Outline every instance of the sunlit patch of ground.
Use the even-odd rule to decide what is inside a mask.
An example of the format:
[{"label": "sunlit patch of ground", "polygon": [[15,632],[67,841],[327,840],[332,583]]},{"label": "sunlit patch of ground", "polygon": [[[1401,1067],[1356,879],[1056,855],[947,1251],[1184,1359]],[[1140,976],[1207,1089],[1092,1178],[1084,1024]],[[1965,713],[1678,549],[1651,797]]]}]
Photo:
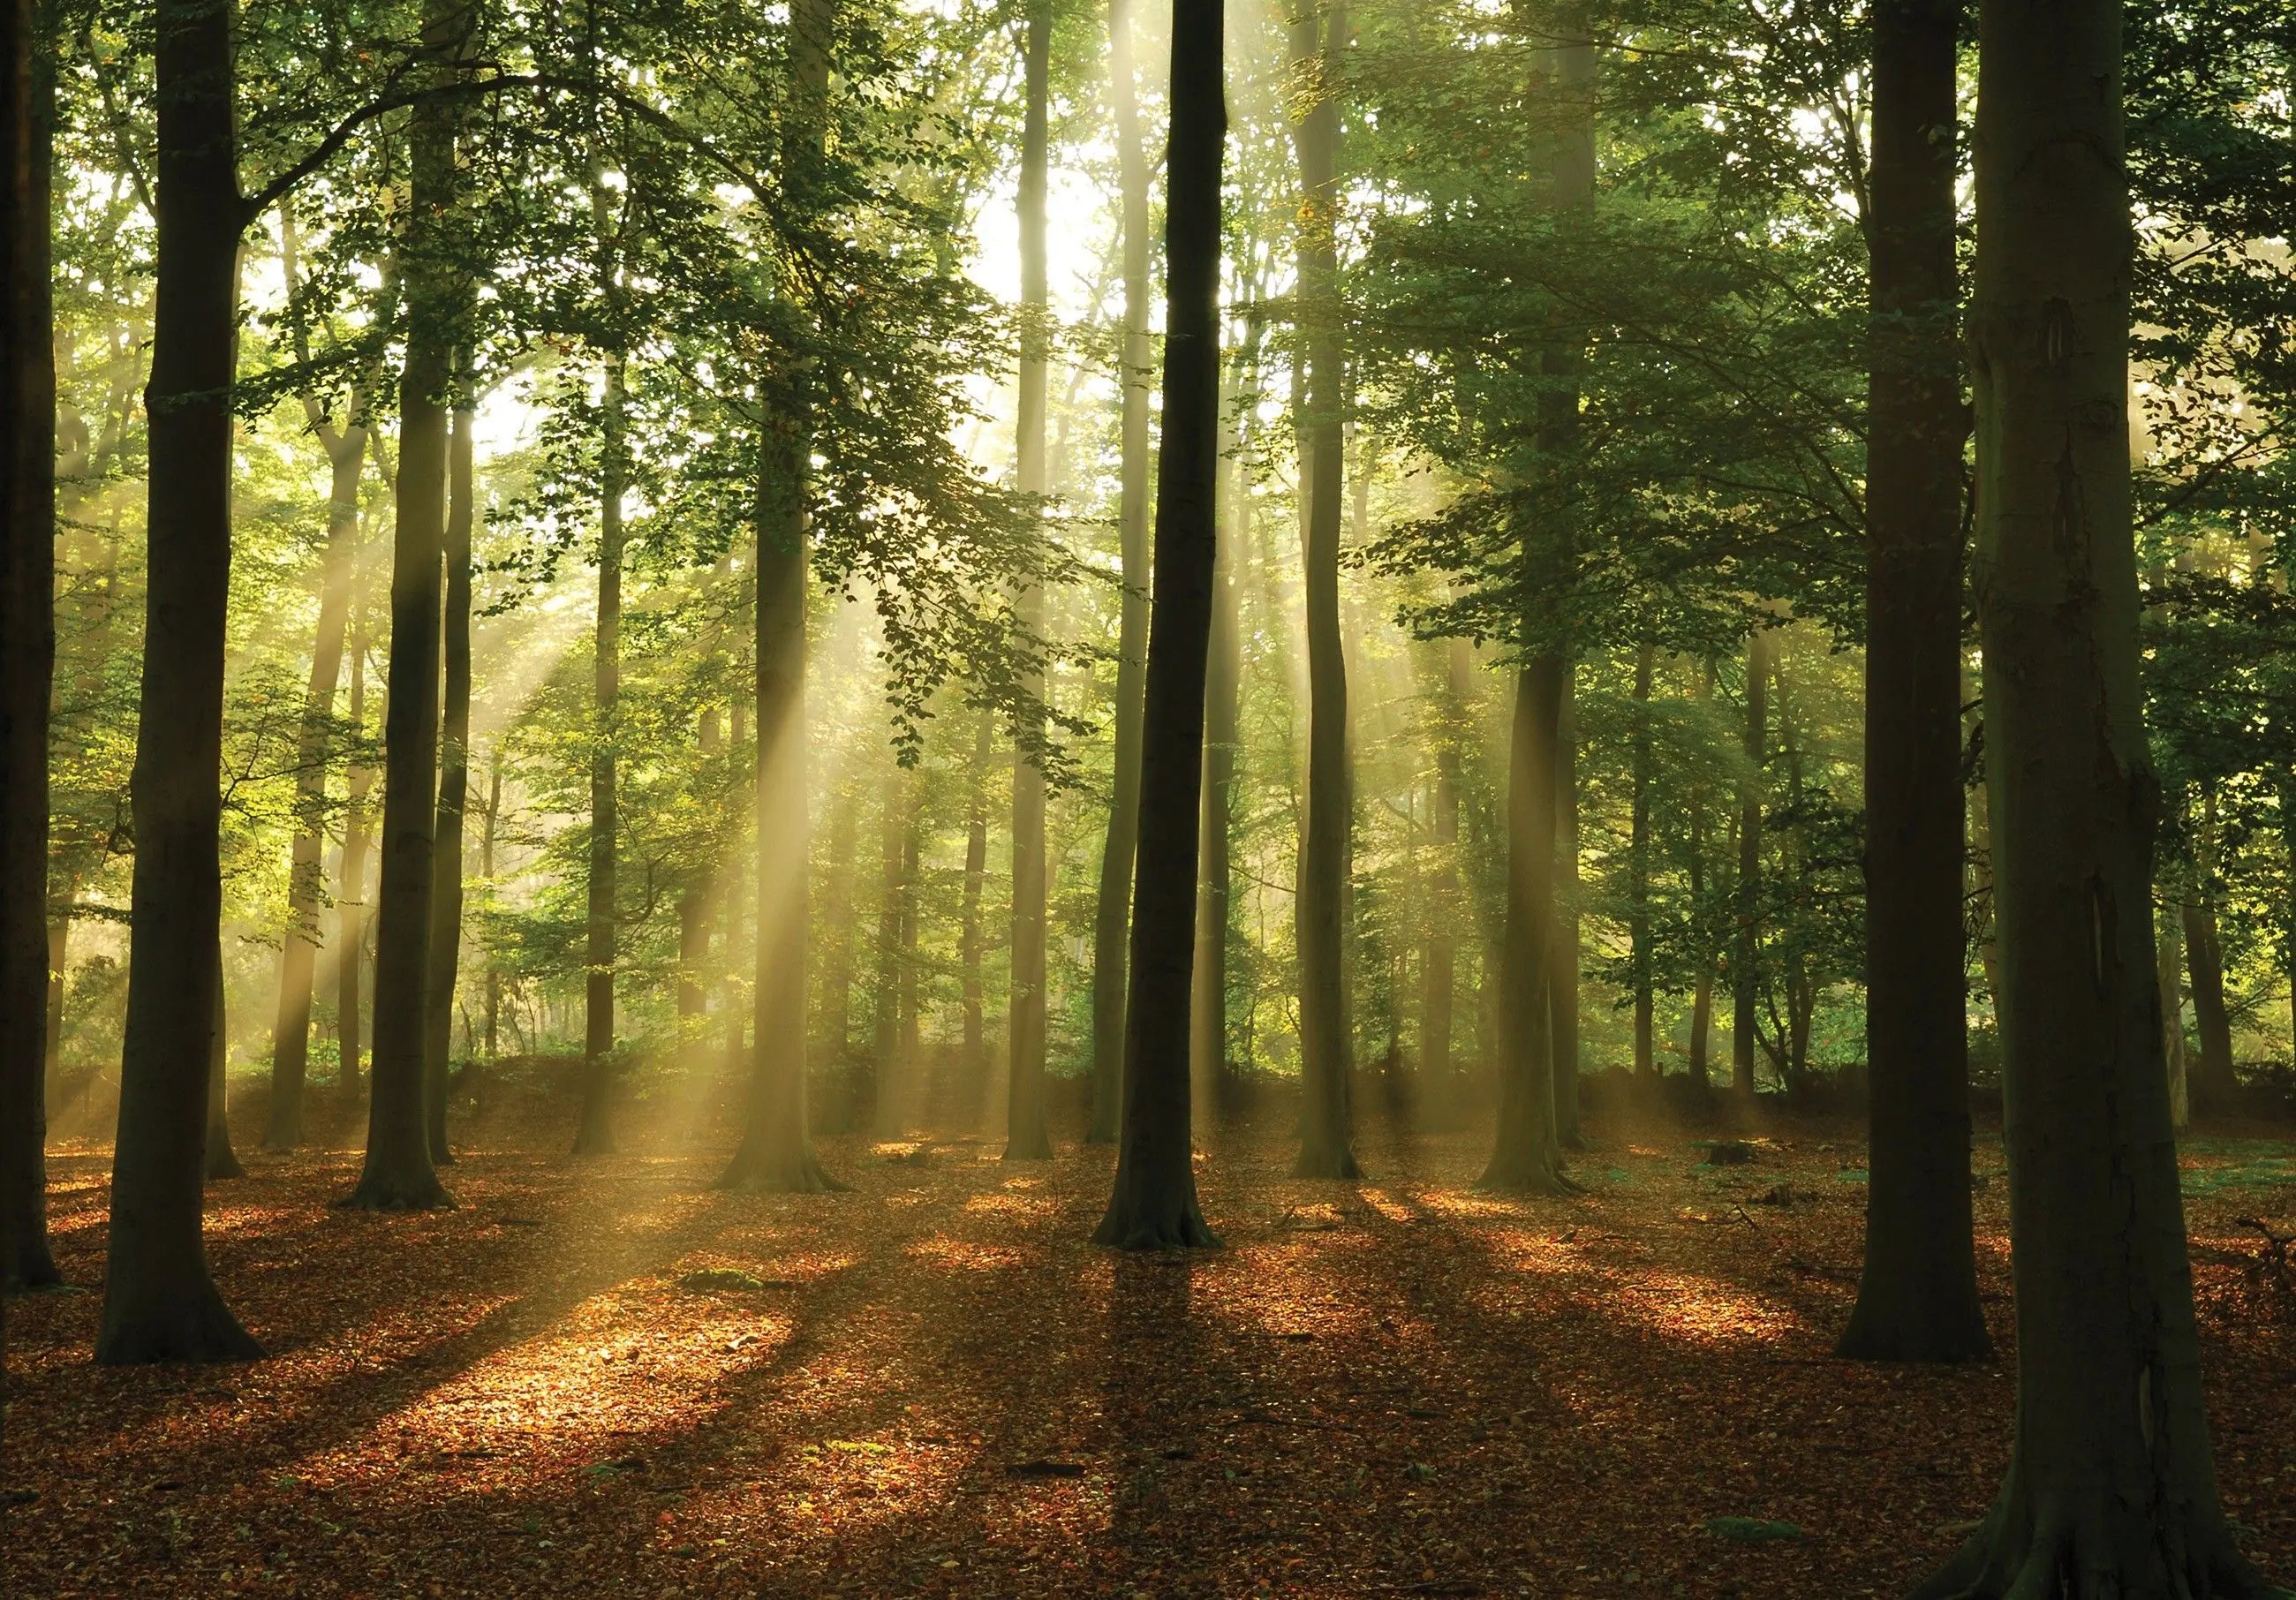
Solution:
[{"label": "sunlit patch of ground", "polygon": [[[1484,1136],[1361,1133],[1362,1185],[1291,1180],[1283,1127],[1216,1132],[1196,1173],[1221,1251],[1121,1256],[1084,1242],[1106,1195],[1113,1153],[1062,1141],[1057,1162],[1016,1173],[993,1161],[1002,1143],[823,1141],[849,1195],[749,1196],[710,1191],[732,1130],[679,1101],[656,1145],[634,1114],[619,1158],[569,1163],[563,1110],[517,1104],[461,1133],[455,1211],[383,1218],[332,1210],[357,1174],[354,1153],[248,1157],[252,1177],[213,1188],[209,1245],[219,1283],[275,1355],[248,1367],[114,1371],[87,1366],[98,1294],[40,1295],[12,1302],[8,1481],[42,1497],[1,1515],[7,1595],[728,1596],[1528,1595],[1628,1600],[1849,1600],[1903,1594],[1986,1506],[2007,1456],[2012,1379],[2006,1359],[1951,1371],[1846,1366],[1826,1354],[1856,1288],[1864,1151],[1853,1127],[1786,1123],[1763,1131],[1751,1167],[1707,1168],[1693,1129],[1593,1128],[1581,1197],[1522,1200],[1476,1192]],[[2285,1580],[2296,1568],[2296,1304],[2277,1300],[2250,1216],[2296,1232],[2296,1187],[2274,1177],[2287,1145],[2194,1142],[2188,1199],[2223,1491],[2252,1552]],[[59,1256],[75,1284],[100,1284],[107,1153],[56,1158]],[[2010,1340],[2005,1186],[1990,1140],[1980,1142],[1979,1268],[1997,1341]],[[1801,1539],[1738,1546],[1705,1530],[1730,1514],[1792,1522]]]}]

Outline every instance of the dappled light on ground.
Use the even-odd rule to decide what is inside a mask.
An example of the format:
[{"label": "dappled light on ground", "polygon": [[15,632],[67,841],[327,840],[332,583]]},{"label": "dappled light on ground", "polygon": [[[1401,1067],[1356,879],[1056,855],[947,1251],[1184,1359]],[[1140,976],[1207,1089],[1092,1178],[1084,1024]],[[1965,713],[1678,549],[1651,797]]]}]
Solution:
[{"label": "dappled light on ground", "polygon": [[[1228,1247],[1193,1255],[1119,1255],[1084,1243],[1104,1202],[1112,1153],[1062,1143],[1057,1163],[1014,1174],[982,1143],[824,1141],[824,1159],[856,1192],[808,1197],[716,1193],[717,1159],[675,1137],[593,1163],[562,1161],[565,1128],[523,1112],[472,1129],[447,1213],[388,1218],[333,1210],[357,1169],[348,1153],[250,1158],[250,1177],[215,1188],[209,1239],[217,1276],[274,1357],[250,1367],[111,1371],[86,1365],[98,1295],[32,1296],[11,1307],[13,1476],[42,1497],[6,1514],[12,1594],[960,1596],[1428,1594],[1825,1600],[1899,1595],[1984,1509],[2007,1455],[2012,1378],[2005,1363],[1950,1371],[1850,1366],[1827,1354],[1855,1287],[1864,1152],[1847,1126],[1764,1139],[1751,1167],[1712,1169],[1690,1135],[1641,1128],[1572,1160],[1586,1194],[1547,1200],[1479,1193],[1483,1136],[1362,1134],[1362,1185],[1288,1180],[1289,1142],[1267,1133],[1220,1133],[1198,1170],[1208,1215]],[[2208,1366],[2227,1506],[2267,1569],[2296,1563],[2296,1307],[2278,1305],[2243,1218],[2296,1210],[2283,1145],[2226,1140],[2186,1161]],[[58,1161],[59,1249],[76,1285],[100,1282],[105,1157],[91,1151]],[[1991,1148],[1980,1153],[1980,1264],[1997,1339],[2009,1336],[2005,1190]],[[1729,1516],[1792,1525],[1799,1537],[1747,1545],[1711,1530]]]}]

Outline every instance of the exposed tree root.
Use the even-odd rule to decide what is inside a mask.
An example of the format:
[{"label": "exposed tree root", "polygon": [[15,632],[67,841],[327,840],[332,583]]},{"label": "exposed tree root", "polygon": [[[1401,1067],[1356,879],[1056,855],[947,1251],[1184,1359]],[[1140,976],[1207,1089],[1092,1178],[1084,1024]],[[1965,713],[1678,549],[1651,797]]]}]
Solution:
[{"label": "exposed tree root", "polygon": [[2171,1515],[2147,1522],[2099,1488],[2094,1506],[2079,1511],[2067,1507],[2046,1512],[2011,1500],[1997,1505],[1983,1526],[1943,1569],[1914,1591],[1911,1600],[2296,1600],[2296,1596],[2269,1581],[2240,1554],[2221,1518]]},{"label": "exposed tree root", "polygon": [[340,1209],[399,1213],[456,1208],[456,1202],[433,1173],[416,1177],[371,1171],[364,1175],[351,1194],[336,1202]]},{"label": "exposed tree root", "polygon": [[1193,1197],[1183,1205],[1158,1204],[1136,1205],[1119,1194],[1093,1235],[1093,1243],[1126,1250],[1141,1251],[1223,1247],[1223,1243],[1209,1227]]},{"label": "exposed tree root", "polygon": [[242,1325],[202,1271],[199,1282],[165,1292],[128,1292],[122,1307],[109,1307],[94,1355],[97,1365],[118,1366],[169,1363],[230,1363],[263,1359],[266,1351]]},{"label": "exposed tree root", "polygon": [[1312,1142],[1303,1146],[1291,1172],[1292,1177],[1354,1180],[1364,1176],[1350,1149],[1344,1142],[1324,1143]]},{"label": "exposed tree root", "polygon": [[1475,1186],[1486,1192],[1570,1197],[1585,1194],[1585,1189],[1563,1174],[1558,1163],[1547,1159],[1495,1154]]},{"label": "exposed tree root", "polygon": [[850,1186],[832,1177],[821,1167],[808,1142],[783,1148],[769,1157],[757,1155],[746,1139],[726,1169],[711,1186],[718,1191],[747,1194],[828,1194],[849,1192]]}]

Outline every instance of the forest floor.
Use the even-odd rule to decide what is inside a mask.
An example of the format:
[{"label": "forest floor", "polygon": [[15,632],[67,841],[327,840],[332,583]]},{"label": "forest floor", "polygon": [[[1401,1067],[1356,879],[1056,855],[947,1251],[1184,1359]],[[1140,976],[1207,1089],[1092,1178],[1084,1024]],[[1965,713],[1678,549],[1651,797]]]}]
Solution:
[{"label": "forest floor", "polygon": [[[2013,1378],[2005,1360],[1948,1371],[1855,1366],[1828,1357],[1853,1294],[1864,1194],[1862,1133],[1851,1122],[1784,1119],[1758,1128],[1752,1165],[1709,1168],[1691,1129],[1593,1124],[1580,1198],[1516,1202],[1474,1190],[1485,1136],[1362,1131],[1362,1184],[1289,1181],[1280,1129],[1228,1134],[1200,1162],[1205,1210],[1228,1248],[1184,1258],[1127,1257],[1085,1243],[1108,1193],[1111,1153],[1064,1143],[1055,1163],[1004,1167],[992,1143],[821,1144],[850,1194],[760,1199],[708,1189],[726,1144],[718,1128],[647,1136],[634,1107],[621,1156],[571,1162],[562,1112],[509,1095],[462,1128],[453,1211],[391,1218],[334,1210],[358,1165],[348,1148],[280,1158],[245,1153],[250,1177],[211,1186],[207,1235],[218,1280],[272,1357],[248,1366],[108,1370],[87,1363],[99,1308],[109,1159],[82,1145],[53,1161],[55,1234],[71,1292],[17,1299],[8,1312],[12,1406],[0,1487],[38,1496],[0,1514],[9,1596],[1504,1595],[1826,1600],[1901,1595],[1983,1513],[2008,1456]],[[2296,1216],[2296,1145],[2253,1128],[2190,1141],[2185,1155],[2216,1453],[2227,1508],[2266,1570],[2296,1579],[2296,1296],[2269,1280],[2251,1218]],[[1980,1268],[1996,1340],[2009,1340],[2004,1178],[1997,1136],[1979,1140]]]}]

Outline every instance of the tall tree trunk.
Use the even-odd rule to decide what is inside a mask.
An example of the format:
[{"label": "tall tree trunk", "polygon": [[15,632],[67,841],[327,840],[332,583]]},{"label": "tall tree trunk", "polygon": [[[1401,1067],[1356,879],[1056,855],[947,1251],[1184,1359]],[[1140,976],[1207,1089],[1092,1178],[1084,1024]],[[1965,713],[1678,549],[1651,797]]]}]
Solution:
[{"label": "tall tree trunk", "polygon": [[986,780],[993,756],[994,716],[985,709],[980,716],[976,741],[968,774],[968,819],[960,917],[959,964],[960,971],[962,1106],[968,1121],[982,1109],[988,1069],[985,1014],[983,901],[985,897],[988,826]]},{"label": "tall tree trunk", "polygon": [[1199,823],[1199,881],[1192,986],[1191,1073],[1193,1100],[1199,1112],[1218,1111],[1228,1070],[1228,938],[1233,909],[1232,827],[1239,778],[1242,639],[1236,556],[1250,537],[1247,458],[1249,416],[1242,400],[1245,371],[1256,372],[1259,331],[1255,324],[1237,361],[1225,370],[1222,403],[1230,449],[1216,480],[1216,552],[1207,662],[1201,809]]},{"label": "tall tree trunk", "polygon": [[1760,924],[1767,684],[1775,648],[1768,631],[1759,628],[1747,636],[1744,737],[1747,773],[1741,784],[1735,915],[1731,965],[1733,983],[1733,1092],[1750,1102],[1756,1092],[1755,1063],[1759,1035],[1756,1015],[1760,989],[1758,968]]},{"label": "tall tree trunk", "polygon": [[1499,1110],[1493,1153],[1480,1182],[1485,1188],[1560,1194],[1573,1188],[1562,1174],[1554,1109],[1553,1041],[1547,988],[1552,971],[1547,946],[1554,923],[1555,743],[1561,694],[1561,662],[1552,655],[1539,655],[1516,672],[1509,763],[1505,921],[1498,956]]},{"label": "tall tree trunk", "polygon": [[823,985],[824,1044],[830,1061],[840,1065],[850,1061],[853,1052],[850,1037],[851,993],[857,923],[854,887],[859,808],[844,795],[832,795],[829,870],[831,904],[835,907],[835,931],[826,955]]},{"label": "tall tree trunk", "polygon": [[458,979],[463,900],[463,836],[469,784],[469,737],[472,690],[472,550],[473,529],[473,397],[469,391],[466,382],[457,388],[449,439],[448,508],[445,534],[444,697],[439,796],[435,816],[430,968],[426,995],[425,1081],[426,1124],[433,1163],[451,1164],[454,1159],[447,1140],[447,1095],[454,1005]]},{"label": "tall tree trunk", "polygon": [[884,782],[880,825],[881,890],[875,944],[875,968],[872,988],[870,1060],[876,1093],[882,1099],[893,1075],[898,1046],[898,1008],[903,863],[906,832],[902,814],[907,795],[900,768],[894,765]]},{"label": "tall tree trunk", "polygon": [[217,1026],[221,736],[231,543],[232,410],[235,264],[246,211],[237,186],[233,14],[201,0],[160,0],[155,9],[157,297],[145,413],[149,420],[148,559],[142,693],[130,800],[135,841],[128,979],[103,1311],[94,1354],[101,1364],[250,1359],[263,1352],[225,1305],[208,1271],[201,1237],[201,1174],[211,1038]]},{"label": "tall tree trunk", "polygon": [[1652,750],[1651,704],[1655,661],[1655,647],[1645,640],[1637,649],[1633,685],[1634,711],[1631,733],[1628,920],[1633,1038],[1633,1071],[1638,1080],[1655,1077],[1650,900]]},{"label": "tall tree trunk", "polygon": [[1874,11],[1873,154],[1867,227],[1870,258],[1866,736],[1869,1169],[1866,1252],[1857,1300],[1836,1353],[1858,1359],[1947,1361],[1981,1358],[1991,1348],[1977,1296],[1971,1212],[1961,720],[1964,414],[1956,312],[1956,70],[1962,0],[1881,0]]},{"label": "tall tree trunk", "polygon": [[[687,885],[678,899],[679,944],[677,989],[677,1011],[680,1022],[681,1054],[690,1061],[708,1010],[708,984],[705,970],[708,964],[718,890],[713,878],[714,862],[700,880]],[[709,707],[701,712],[698,726],[698,749],[704,764],[712,764],[723,752],[723,734],[718,707]]]},{"label": "tall tree trunk", "polygon": [[1454,1061],[1453,1030],[1456,986],[1456,939],[1466,915],[1458,874],[1462,740],[1467,729],[1471,665],[1467,641],[1455,638],[1445,644],[1445,722],[1439,734],[1431,827],[1437,864],[1430,885],[1427,928],[1422,959],[1421,1026],[1422,1068],[1426,1089],[1445,1125],[1456,1125],[1464,1111],[1464,1085]]},{"label": "tall tree trunk", "polygon": [[[401,437],[397,474],[383,813],[374,984],[373,1054],[365,1167],[348,1203],[357,1209],[404,1210],[451,1205],[431,1161],[424,1095],[424,1002],[429,979],[439,702],[443,561],[447,480],[447,426],[459,273],[448,257],[456,183],[453,110],[442,102],[411,112],[410,200],[406,239],[408,332],[400,395]],[[455,0],[424,0],[422,37],[435,86],[449,87],[458,77],[454,61],[472,12]]]},{"label": "tall tree trunk", "polygon": [[1113,796],[1101,864],[1095,933],[1092,1115],[1086,1142],[1107,1143],[1116,1138],[1124,1035],[1125,948],[1138,825],[1140,749],[1147,636],[1149,419],[1150,176],[1136,103],[1130,0],[1112,0],[1110,15],[1112,103],[1119,169],[1124,310],[1121,384],[1119,537],[1123,590],[1114,726]]},{"label": "tall tree trunk", "polygon": [[[336,1092],[346,1104],[355,1100],[361,1087],[362,1031],[361,970],[366,917],[365,892],[368,803],[373,773],[356,747],[347,764],[344,837],[339,870],[336,960],[339,1055]],[[367,642],[364,597],[357,594],[357,550],[353,547],[354,590],[348,629],[350,662],[347,716],[357,743],[366,739],[365,693]]]},{"label": "tall tree trunk", "polygon": [[[2183,972],[2184,954],[2182,907],[2173,899],[2156,918],[2156,964],[2172,1128],[2182,1129],[2189,1124],[2191,1109],[2188,1064],[2183,1023]],[[2161,886],[2174,895],[2173,885],[2164,882]]]},{"label": "tall tree trunk", "polygon": [[611,1108],[616,1068],[615,974],[618,939],[619,648],[625,494],[627,486],[625,362],[618,351],[609,359],[602,428],[599,568],[595,628],[586,954],[586,974],[582,1103],[573,1153],[607,1154],[615,1149]]},{"label": "tall tree trunk", "polygon": [[2123,145],[2120,0],[1980,0],[1976,189],[1978,251],[1970,319],[1979,447],[1977,586],[2004,989],[2005,1141],[2008,1151],[2018,1374],[2014,1453],[1999,1497],[1974,1536],[1917,1594],[1922,1599],[2183,1595],[2252,1600],[2278,1594],[2238,1555],[2216,1494],[2161,1037],[2152,930],[2151,849],[2159,792],[2142,723],[2127,411],[2131,233]]},{"label": "tall tree trunk", "polygon": [[[1708,789],[1702,776],[1694,777],[1692,784],[1687,874],[1693,919],[1693,934],[1698,964],[1694,979],[1688,1043],[1689,1068],[1695,1087],[1702,1092],[1710,1087],[1710,1042],[1713,992],[1718,944],[1710,937],[1715,924],[1708,901],[1707,870]],[[1703,663],[1700,693],[1702,707],[1710,707],[1716,673],[1715,660],[1710,655]]]},{"label": "tall tree trunk", "polygon": [[219,940],[214,971],[214,1018],[209,1045],[202,1168],[204,1180],[235,1179],[247,1176],[233,1148],[228,1115],[228,1056],[224,968]]},{"label": "tall tree trunk", "polygon": [[[480,843],[480,879],[491,897],[495,877],[496,850],[502,800],[502,744],[499,735],[496,742],[489,769],[488,791]],[[489,956],[486,975],[484,1057],[489,1063],[496,1059],[501,996],[501,972]]]},{"label": "tall tree trunk", "polygon": [[2183,901],[2182,919],[2199,1053],[2190,1070],[2189,1083],[2194,1103],[2202,1114],[2222,1115],[2236,1104],[2237,1088],[2232,1063],[2230,1023],[2220,931],[2205,866],[2200,871],[2201,884]]},{"label": "tall tree trunk", "polygon": [[[1005,1161],[1051,1159],[1046,1102],[1046,868],[1044,775],[1023,742],[1014,764],[1008,1120]],[[1052,17],[1051,0],[1028,0],[1025,53],[1025,116],[1018,201],[1021,281],[1021,347],[1018,379],[1017,480],[1022,495],[1041,496],[1047,489],[1046,439],[1049,336],[1046,244],[1048,176],[1048,80]],[[1042,623],[1042,590],[1032,584],[1021,601],[1021,622],[1032,629]],[[1023,686],[1041,693],[1041,678]]]},{"label": "tall tree trunk", "polygon": [[1581,945],[1579,908],[1579,844],[1575,704],[1575,661],[1562,661],[1556,740],[1556,901],[1553,937],[1549,953],[1548,1007],[1552,1038],[1556,1136],[1561,1146],[1574,1149],[1583,1147],[1579,1104],[1580,1039],[1579,997]]},{"label": "tall tree trunk", "polygon": [[895,947],[890,969],[892,979],[890,1051],[880,1065],[873,1128],[879,1139],[898,1139],[910,1128],[922,1099],[919,1003],[919,931],[922,828],[924,796],[921,768],[901,773],[896,782],[906,792],[899,808],[899,832],[887,841],[897,848],[898,863],[893,902]]},{"label": "tall tree trunk", "polygon": [[1193,1177],[1189,1046],[1208,659],[1217,557],[1222,162],[1226,131],[1223,0],[1174,0],[1166,228],[1167,308],[1154,545],[1155,567],[1144,724],[1141,826],[1134,894],[1121,1128],[1112,1195],[1094,1242],[1134,1250],[1218,1245],[1199,1209]]},{"label": "tall tree trunk", "polygon": [[[324,881],[324,809],[329,737],[345,648],[353,560],[358,537],[359,489],[367,443],[366,390],[363,384],[351,391],[348,416],[337,426],[317,397],[307,395],[302,402],[308,426],[327,456],[330,471],[326,542],[322,561],[318,616],[299,743],[296,781],[296,831],[291,849],[288,923],[282,941],[278,1003],[273,1038],[271,1090],[264,1145],[280,1151],[301,1144],[310,1012],[319,933],[317,912]],[[299,240],[291,208],[281,207],[282,259],[290,293],[299,283]],[[308,359],[307,341],[298,338],[298,359]]]},{"label": "tall tree trunk", "polygon": [[1338,276],[1337,234],[1340,118],[1339,59],[1347,27],[1341,0],[1302,0],[1291,25],[1294,70],[1303,81],[1292,123],[1301,192],[1298,262],[1303,401],[1300,421],[1300,481],[1305,499],[1303,570],[1309,699],[1308,794],[1300,857],[1296,945],[1299,952],[1302,1146],[1292,1176],[1351,1178],[1361,1175],[1350,1148],[1349,1106],[1352,1050],[1344,978],[1345,902],[1351,824],[1347,673],[1338,600],[1339,551],[1342,524],[1344,346]]},{"label": "tall tree trunk", "polygon": [[53,86],[45,9],[26,0],[12,0],[5,12],[8,51],[0,87],[0,156],[4,156],[7,185],[0,205],[0,408],[5,469],[0,543],[0,1287],[35,1287],[59,1282],[46,1234],[45,1153],[46,1085],[61,1024],[62,923],[52,942],[48,877],[48,744],[54,658],[55,406],[50,278],[49,206]]}]

